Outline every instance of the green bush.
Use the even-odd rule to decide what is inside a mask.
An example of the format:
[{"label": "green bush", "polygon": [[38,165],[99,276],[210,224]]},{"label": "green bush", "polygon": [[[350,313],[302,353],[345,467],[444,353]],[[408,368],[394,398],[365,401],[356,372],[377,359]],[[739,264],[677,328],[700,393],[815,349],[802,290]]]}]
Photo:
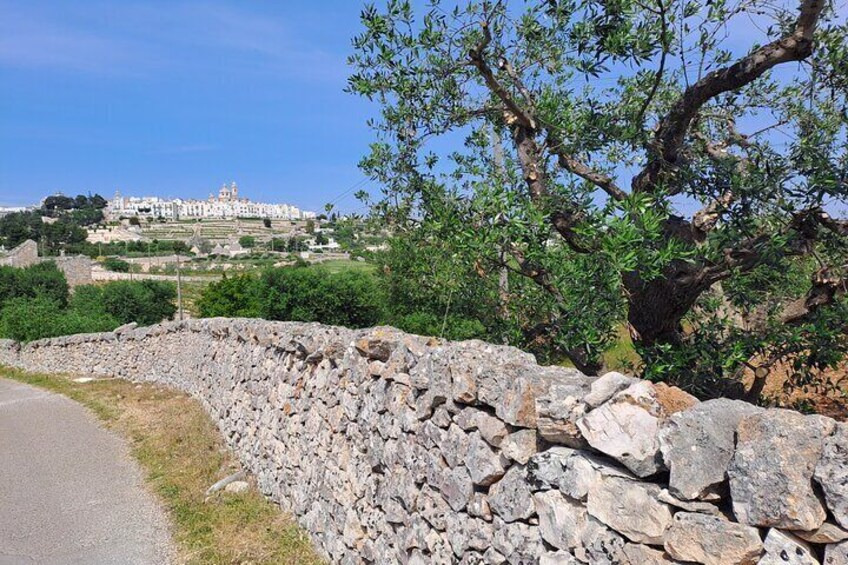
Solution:
[{"label": "green bush", "polygon": [[107,284],[102,287],[102,302],[104,311],[115,318],[122,324],[135,322],[143,326],[155,324],[171,318],[177,310],[174,301],[176,297],[175,287],[172,283],[159,281],[147,280],[143,281],[118,281]]},{"label": "green bush", "polygon": [[246,274],[229,277],[225,274],[221,280],[208,285],[197,302],[197,306],[201,317],[259,317],[261,313],[259,296],[258,279]]},{"label": "green bush", "polygon": [[120,272],[124,273],[129,272],[131,266],[128,262],[118,258],[112,257],[108,257],[102,263],[105,268],[110,271],[116,272]]},{"label": "green bush", "polygon": [[327,324],[358,328],[377,325],[383,321],[385,300],[384,296],[371,274],[352,271],[331,273],[321,268],[286,268],[270,269],[264,272],[260,280],[259,292],[262,298],[261,317],[276,320],[315,321]]},{"label": "green bush", "polygon": [[43,338],[80,333],[93,333],[113,330],[119,323],[112,317],[99,311],[84,311],[65,309],[57,302],[45,297],[19,297],[8,300],[0,313],[0,337],[24,341],[30,341]]},{"label": "green bush", "polygon": [[356,328],[377,325],[384,321],[384,295],[370,273],[354,272],[331,273],[323,269],[303,267],[299,268],[286,267],[266,270],[259,279],[246,275],[227,278],[211,284],[204,290],[198,303],[201,316],[206,317],[220,316],[229,317],[260,317],[273,320],[311,321]]},{"label": "green bush", "polygon": [[7,301],[19,297],[28,298],[43,297],[51,300],[63,307],[68,301],[68,286],[64,275],[53,262],[44,262],[24,268],[17,268],[4,266],[0,267],[0,310]]},{"label": "green bush", "polygon": [[451,315],[446,317],[424,312],[415,313],[401,316],[391,319],[390,324],[406,332],[420,335],[437,336],[452,340],[485,339],[489,336],[487,330],[480,320]]}]

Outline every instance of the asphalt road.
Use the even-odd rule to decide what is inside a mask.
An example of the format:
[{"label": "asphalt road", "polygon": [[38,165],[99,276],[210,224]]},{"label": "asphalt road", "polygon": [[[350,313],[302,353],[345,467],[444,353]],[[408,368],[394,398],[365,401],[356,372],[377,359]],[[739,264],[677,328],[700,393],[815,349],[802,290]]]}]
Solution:
[{"label": "asphalt road", "polygon": [[52,565],[83,564],[159,565],[169,563],[172,555],[166,518],[153,495],[145,490],[141,471],[121,439],[98,425],[96,418],[81,406],[67,398],[5,379],[0,379],[0,565],[48,564]]}]

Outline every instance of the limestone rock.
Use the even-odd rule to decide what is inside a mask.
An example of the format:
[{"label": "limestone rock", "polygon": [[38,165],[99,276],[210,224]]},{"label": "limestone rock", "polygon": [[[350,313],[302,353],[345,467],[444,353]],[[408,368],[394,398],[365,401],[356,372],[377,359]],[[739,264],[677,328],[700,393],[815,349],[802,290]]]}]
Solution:
[{"label": "limestone rock", "polygon": [[528,462],[527,466],[529,479],[536,489],[544,489],[559,488],[565,471],[568,460],[576,451],[570,448],[558,446],[554,446],[545,451],[533,455]]},{"label": "limestone rock", "polygon": [[245,481],[236,480],[236,481],[231,482],[224,487],[225,492],[237,494],[245,492],[249,489],[249,483]]},{"label": "limestone rock", "polygon": [[667,554],[661,551],[645,545],[628,543],[624,547],[621,552],[623,556],[624,565],[670,565],[680,563],[673,559]]},{"label": "limestone rock", "polygon": [[577,501],[568,498],[558,491],[552,490],[533,494],[536,511],[539,516],[539,529],[544,540],[551,545],[559,549],[570,550],[577,547],[580,543],[580,534],[585,527],[588,517],[586,509]]},{"label": "limestone rock", "polygon": [[823,565],[848,565],[848,541],[837,544],[833,544],[826,546]]},{"label": "limestone rock", "polygon": [[584,396],[583,400],[590,408],[595,408],[607,401],[617,393],[627,388],[640,380],[638,379],[624,375],[618,372],[609,372],[594,380],[591,384],[590,392]]},{"label": "limestone rock", "polygon": [[548,552],[540,556],[539,565],[579,565],[580,563],[573,555],[567,552],[561,550],[556,552]]},{"label": "limestone rock", "polygon": [[737,519],[744,524],[794,530],[815,530],[825,521],[826,512],[812,487],[813,472],[822,452],[825,437],[831,433],[835,424],[832,420],[819,416],[806,416],[790,410],[771,409],[742,419],[738,427],[736,452],[728,470],[734,513]]},{"label": "limestone rock", "polygon": [[538,432],[541,437],[550,442],[576,448],[582,448],[587,446],[586,442],[577,426],[577,421],[586,414],[587,408],[582,398],[588,392],[591,380],[581,375],[570,378],[564,382],[559,381],[551,385],[546,394],[540,395],[535,399],[535,408]]},{"label": "limestone rock", "polygon": [[580,500],[585,500],[594,486],[604,477],[615,477],[636,480],[633,476],[624,469],[614,465],[612,461],[588,451],[576,451],[566,462],[565,470],[559,483],[559,489],[570,497]]},{"label": "limestone rock", "polygon": [[[663,398],[658,395],[657,388],[649,382],[640,381],[613,396],[610,400],[578,420],[577,424],[583,436],[592,447],[620,462],[639,477],[646,477],[661,471],[663,467],[658,438],[659,425],[669,414],[665,407]],[[680,402],[675,397],[675,406]],[[690,404],[697,402],[693,397]]]},{"label": "limestone rock", "polygon": [[513,466],[506,473],[501,480],[491,486],[489,491],[488,502],[492,511],[507,522],[513,522],[517,520],[526,520],[535,513],[535,509],[526,469],[522,466]]},{"label": "limestone rock", "polygon": [[492,521],[492,515],[487,495],[481,493],[475,492],[468,504],[467,511],[470,516],[474,517],[478,517],[488,521]]},{"label": "limestone rock", "polygon": [[574,551],[576,557],[583,562],[600,565],[618,565],[624,560],[622,552],[626,543],[624,538],[617,533],[607,527],[592,516],[588,516],[585,526],[580,533],[580,544]]},{"label": "limestone rock", "polygon": [[526,465],[531,456],[537,452],[537,436],[535,430],[520,430],[509,435],[505,438],[500,446],[502,454],[506,457],[522,465]]},{"label": "limestone rock", "polygon": [[511,564],[526,564],[537,563],[544,549],[538,527],[531,526],[522,522],[506,523],[496,517],[493,523],[494,535],[492,546],[494,550],[505,557],[507,562]]},{"label": "limestone rock", "polygon": [[499,447],[504,439],[509,433],[504,423],[496,417],[492,416],[484,411],[474,408],[466,407],[454,418],[459,427],[468,432],[478,430],[483,438],[491,445],[495,447]]},{"label": "limestone rock", "polygon": [[758,565],[819,565],[818,561],[813,555],[811,547],[804,541],[789,533],[772,528],[766,537],[764,543],[765,555],[759,560]]},{"label": "limestone rock", "polygon": [[451,508],[455,511],[459,512],[465,508],[473,493],[473,487],[472,480],[466,468],[461,466],[443,472],[443,478],[439,488],[443,496]]},{"label": "limestone rock", "polygon": [[716,399],[697,404],[688,409],[672,415],[662,426],[659,433],[659,441],[665,464],[670,472],[669,489],[672,494],[684,500],[711,498],[719,494],[727,478],[727,469],[733,457],[736,429],[741,419],[763,410],[745,402],[723,399]]},{"label": "limestone rock", "polygon": [[728,521],[722,518],[696,513],[678,512],[674,517],[673,522],[666,534],[664,548],[671,557],[683,561],[690,561],[707,565],[753,565],[757,562],[763,550],[763,544],[756,528]]},{"label": "limestone rock", "polygon": [[845,528],[848,528],[848,424],[837,424],[834,433],[825,439],[822,456],[817,465],[814,476],[824,492],[827,505],[837,522]]},{"label": "limestone rock", "polygon": [[475,485],[490,486],[504,475],[505,470],[501,462],[500,458],[481,437],[479,432],[475,432],[471,435],[465,458],[465,464]]},{"label": "limestone rock", "polygon": [[807,542],[821,544],[837,543],[842,541],[848,539],[848,530],[844,529],[837,525],[829,522],[824,522],[818,529],[809,531],[794,531],[793,533]]},{"label": "limestone rock", "polygon": [[636,482],[616,477],[607,477],[602,479],[589,491],[587,506],[589,514],[630,540],[638,543],[655,544],[662,544],[665,532],[672,523],[672,513],[670,507],[658,501],[660,487],[653,484]]},{"label": "limestone rock", "polygon": [[659,501],[690,512],[698,512],[722,517],[722,513],[718,507],[708,502],[700,501],[689,501],[681,500],[672,495],[667,489],[663,489],[658,496]]}]

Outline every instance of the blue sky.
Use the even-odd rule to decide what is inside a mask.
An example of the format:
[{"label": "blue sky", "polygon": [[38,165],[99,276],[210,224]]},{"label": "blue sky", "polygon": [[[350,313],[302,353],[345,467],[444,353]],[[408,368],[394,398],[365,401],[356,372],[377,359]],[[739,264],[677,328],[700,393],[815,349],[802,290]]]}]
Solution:
[{"label": "blue sky", "polygon": [[[364,122],[377,109],[366,101],[344,93],[351,36],[359,31],[359,0],[221,2],[0,0],[0,205],[25,205],[57,190],[69,194],[92,191],[111,196],[117,188],[128,194],[203,197],[223,183],[236,179],[245,195],[255,200],[286,201],[317,210],[363,178],[356,165],[372,137]],[[338,204],[344,210],[358,209],[359,203],[350,194]]]}]

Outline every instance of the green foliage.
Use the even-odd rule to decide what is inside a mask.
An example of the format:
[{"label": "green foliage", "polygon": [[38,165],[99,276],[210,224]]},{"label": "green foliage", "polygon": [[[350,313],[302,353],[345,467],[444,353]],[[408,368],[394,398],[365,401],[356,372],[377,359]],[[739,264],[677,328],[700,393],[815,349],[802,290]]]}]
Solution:
[{"label": "green foliage", "polygon": [[404,331],[415,334],[429,336],[438,336],[452,340],[489,339],[490,335],[487,330],[479,320],[452,315],[440,317],[431,313],[419,312],[400,316],[392,318],[392,325]]},{"label": "green foliage", "polygon": [[258,278],[247,275],[227,277],[206,287],[197,303],[202,317],[224,316],[229,317],[260,317],[273,320],[314,321],[332,325],[340,325],[355,328],[377,325],[383,321],[385,298],[371,273],[360,271],[344,271],[335,273],[313,267],[285,267],[268,269]]},{"label": "green foliage", "polygon": [[259,317],[261,313],[261,305],[258,282],[257,278],[247,274],[242,274],[230,277],[225,274],[221,280],[209,284],[203,291],[196,304],[201,317]]},{"label": "green foliage", "polygon": [[50,337],[73,334],[109,331],[118,325],[115,319],[98,311],[82,311],[75,309],[64,309],[58,302],[42,296],[33,298],[20,297],[7,301],[0,313],[0,336],[25,342]]},{"label": "green foliage", "polygon": [[101,262],[105,268],[110,271],[117,272],[121,272],[125,273],[130,271],[131,266],[128,262],[115,257],[108,257]]},{"label": "green foliage", "polygon": [[103,310],[123,324],[136,321],[141,326],[156,324],[169,319],[176,313],[176,307],[174,301],[176,297],[175,285],[169,282],[148,280],[141,281],[117,281],[101,286]]},{"label": "green foliage", "polygon": [[68,295],[68,287],[64,274],[51,262],[44,262],[24,268],[16,268],[4,266],[0,266],[0,310],[4,307],[7,301],[17,298],[30,298],[41,297],[54,302],[61,307],[67,303]]},{"label": "green foliage", "polygon": [[142,281],[115,281],[102,285],[84,285],[76,288],[69,302],[69,309],[81,312],[91,312],[108,316],[115,320],[117,325],[135,322],[143,326],[156,324],[171,318],[177,310],[174,302],[176,295],[175,286],[169,282],[144,280]]},{"label": "green foliage", "polygon": [[[348,90],[378,103],[380,116],[368,122],[376,136],[360,167],[383,191],[370,205],[373,217],[395,236],[379,275],[387,291],[389,318],[397,324],[432,329],[454,316],[481,323],[487,339],[519,345],[553,361],[566,356],[586,371],[599,371],[604,352],[616,348],[621,327],[630,329],[646,376],[678,382],[703,396],[728,393],[751,367],[767,368],[781,360],[799,364],[798,374],[818,370],[843,355],[847,329],[840,317],[848,276],[848,220],[823,214],[844,213],[848,192],[846,16],[831,5],[804,2],[808,15],[822,8],[812,48],[777,58],[769,47],[757,53],[775,71],[750,73],[751,61],[729,66],[750,51],[787,36],[799,20],[798,5],[779,5],[764,11],[754,4],[672,0],[649,6],[635,2],[434,2],[421,9],[404,0],[388,0],[382,7],[368,6],[362,13],[362,32],[355,36]],[[763,34],[742,47],[723,31],[753,19]],[[337,226],[337,240],[346,246],[353,236]],[[805,73],[787,59],[804,60]]]},{"label": "green foliage", "polygon": [[252,236],[246,235],[239,238],[239,243],[243,248],[250,249],[256,246],[256,238]]},{"label": "green foliage", "polygon": [[260,280],[261,308],[262,317],[275,320],[315,321],[331,325],[339,325],[354,328],[368,327],[379,324],[383,318],[384,299],[373,277],[369,274],[358,271],[328,272],[318,267],[304,268],[286,268],[270,269],[264,272]]}]

